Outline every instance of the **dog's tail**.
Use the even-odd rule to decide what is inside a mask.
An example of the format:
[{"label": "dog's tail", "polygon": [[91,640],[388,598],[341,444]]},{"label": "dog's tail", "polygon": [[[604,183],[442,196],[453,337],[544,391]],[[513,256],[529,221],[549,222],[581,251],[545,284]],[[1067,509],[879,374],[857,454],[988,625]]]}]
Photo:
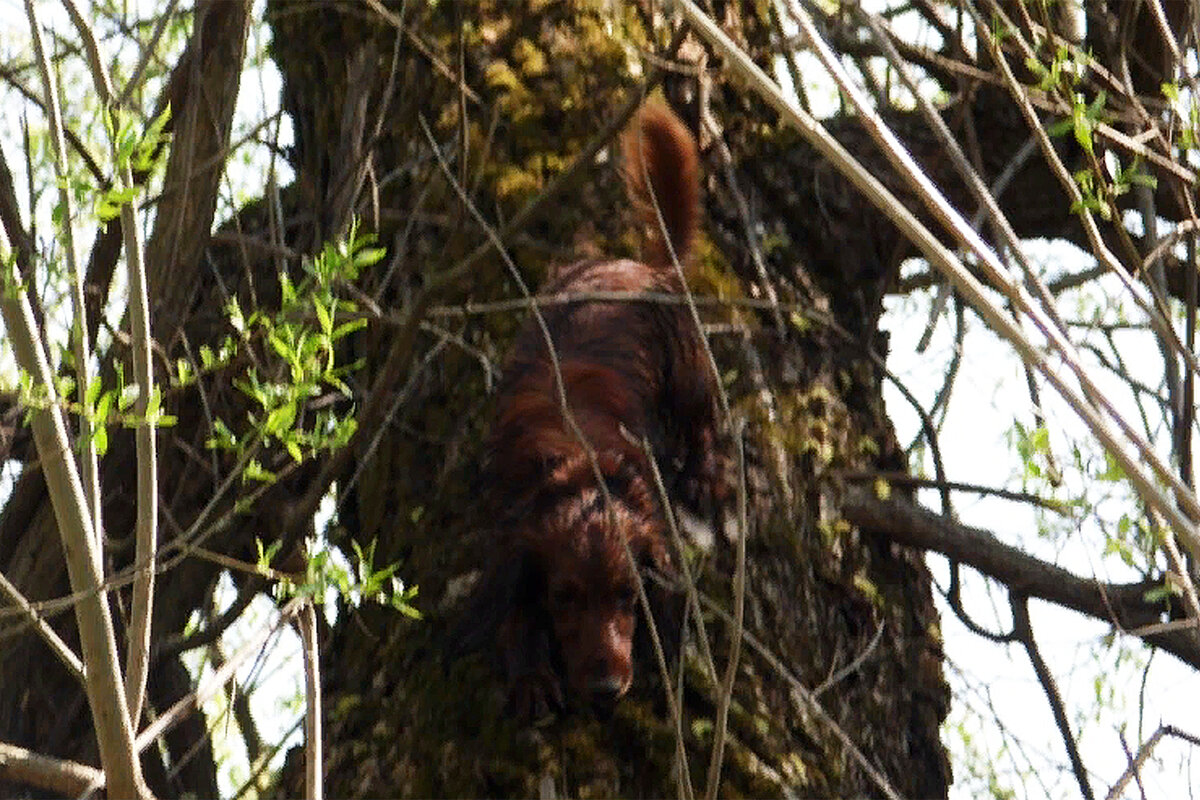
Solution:
[{"label": "dog's tail", "polygon": [[647,235],[646,261],[652,266],[663,269],[672,267],[676,260],[685,266],[692,252],[699,218],[698,158],[696,144],[689,131],[665,103],[652,101],[643,107],[623,136],[624,171],[628,194]]}]

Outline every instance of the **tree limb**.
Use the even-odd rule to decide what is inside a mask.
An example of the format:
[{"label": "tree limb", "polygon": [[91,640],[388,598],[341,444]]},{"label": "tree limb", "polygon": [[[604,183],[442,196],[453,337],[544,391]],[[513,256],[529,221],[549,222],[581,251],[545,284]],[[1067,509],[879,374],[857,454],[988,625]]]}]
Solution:
[{"label": "tree limb", "polygon": [[1162,587],[1159,581],[1116,584],[1080,577],[1062,568],[1045,562],[1000,541],[990,532],[947,519],[918,506],[898,499],[880,500],[865,488],[849,487],[842,509],[846,519],[859,526],[904,545],[937,552],[968,565],[985,575],[1004,583],[1011,590],[1051,602],[1108,623],[1170,653],[1191,666],[1200,668],[1200,649],[1191,631],[1156,626],[1145,631],[1135,629],[1160,622],[1167,609],[1161,604],[1146,601],[1146,592]]},{"label": "tree limb", "polygon": [[1009,596],[1014,622],[1014,631],[1025,649],[1051,708],[1056,724],[1063,739],[1081,793],[1085,800],[1095,800],[1079,751],[1077,742],[1071,728],[1057,684],[1035,641],[1028,611],[1028,598],[1022,594],[1010,592]]},{"label": "tree limb", "polygon": [[[132,730],[121,688],[121,676],[112,621],[105,593],[99,590],[102,583],[101,563],[83,489],[73,458],[71,445],[41,336],[26,293],[16,288],[22,286],[30,265],[13,262],[2,279],[9,285],[0,293],[0,308],[18,365],[32,377],[32,384],[45,394],[46,406],[32,411],[31,423],[42,470],[61,537],[72,589],[86,593],[75,609],[88,675],[85,685],[105,773],[115,796],[140,797],[145,794],[145,785],[132,748]],[[0,259],[10,260],[7,237],[0,233]]]},{"label": "tree limb", "polygon": [[104,787],[104,772],[77,762],[49,757],[12,744],[0,742],[0,777],[16,782],[21,782],[47,791],[54,795],[69,796],[80,796],[93,787]]}]

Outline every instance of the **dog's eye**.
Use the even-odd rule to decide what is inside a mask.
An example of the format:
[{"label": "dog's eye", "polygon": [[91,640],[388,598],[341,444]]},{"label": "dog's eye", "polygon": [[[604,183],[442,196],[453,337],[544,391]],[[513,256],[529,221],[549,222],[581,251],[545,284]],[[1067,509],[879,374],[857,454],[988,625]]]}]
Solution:
[{"label": "dog's eye", "polygon": [[579,596],[577,587],[567,584],[555,587],[551,592],[550,598],[552,604],[556,607],[565,607],[575,604]]}]

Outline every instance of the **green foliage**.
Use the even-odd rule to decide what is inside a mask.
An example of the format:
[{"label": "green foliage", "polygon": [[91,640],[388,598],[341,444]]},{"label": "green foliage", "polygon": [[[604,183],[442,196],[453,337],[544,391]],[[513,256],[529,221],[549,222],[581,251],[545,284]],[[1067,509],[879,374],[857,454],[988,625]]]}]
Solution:
[{"label": "green foliage", "polygon": [[1112,189],[1114,197],[1119,196],[1129,191],[1132,186],[1143,186],[1153,190],[1157,188],[1157,179],[1152,175],[1142,170],[1140,157],[1136,157],[1128,167],[1121,167],[1119,158],[1114,153],[1118,166],[1117,172],[1113,180],[1113,185]]},{"label": "green foliage", "polygon": [[[340,322],[338,315],[357,312],[355,305],[336,296],[333,289],[341,283],[355,280],[362,270],[381,261],[386,251],[373,246],[374,236],[360,234],[355,222],[344,241],[326,244],[318,256],[304,264],[305,277],[296,285],[287,274],[280,274],[281,309],[275,314],[259,310],[246,314],[235,299],[226,306],[228,320],[246,344],[261,342],[279,359],[279,368],[252,367],[233,384],[257,406],[248,414],[250,432],[238,436],[227,424],[215,425],[207,446],[244,454],[249,444],[280,445],[296,464],[321,452],[330,452],[346,445],[358,426],[353,413],[343,415],[328,407],[309,415],[309,403],[330,388],[348,399],[351,393],[343,378],[361,363],[340,364],[337,360],[337,345],[343,338],[366,325],[366,320],[356,316]],[[217,352],[200,348],[200,371],[214,370],[228,363],[236,349],[232,338]],[[248,480],[271,482],[278,476],[252,458],[244,476]],[[196,380],[196,370],[186,362],[179,362],[175,378],[181,384]]]},{"label": "green foliage", "polygon": [[1180,120],[1180,131],[1179,144],[1185,148],[1195,148],[1200,141],[1200,110],[1194,97],[1185,99],[1181,93],[1178,84],[1165,82],[1161,84],[1161,91],[1170,103],[1173,110]]},{"label": "green foliage", "polygon": [[1038,80],[1038,88],[1043,91],[1068,90],[1075,86],[1086,72],[1089,57],[1080,51],[1070,49],[1065,46],[1059,46],[1048,67],[1033,56],[1026,59],[1025,65]]},{"label": "green foliage", "polygon": [[1104,109],[1108,98],[1102,89],[1091,102],[1087,102],[1082,92],[1071,92],[1072,109],[1070,117],[1051,126],[1047,131],[1053,136],[1061,135],[1067,131],[1072,131],[1076,140],[1089,156],[1094,155],[1094,134],[1096,126],[1104,119]]},{"label": "green foliage", "polygon": [[1050,447],[1049,431],[1043,426],[1028,428],[1018,420],[1014,420],[1013,427],[1009,432],[1010,443],[1016,450],[1023,466],[1023,483],[1027,485],[1031,482],[1047,481],[1057,482],[1060,478],[1053,464]]},{"label": "green foliage", "polygon": [[[988,736],[977,736],[972,727],[979,724],[979,718],[964,717],[956,722],[946,721],[943,740],[956,744],[961,749],[960,757],[955,760],[956,772],[960,769],[965,770],[965,774],[956,774],[957,781],[987,791],[985,796],[998,800],[1014,800],[1018,795],[1001,774],[998,765],[1007,748],[1006,744],[1001,745],[998,752],[990,752],[991,743]],[[1023,776],[1017,775],[1018,780],[1023,784]]]},{"label": "green foliage", "polygon": [[1071,213],[1082,214],[1086,212],[1098,212],[1105,221],[1111,220],[1112,214],[1108,204],[1102,199],[1097,189],[1097,180],[1094,172],[1088,168],[1074,172],[1073,177],[1080,190],[1081,198],[1071,204]]},{"label": "green foliage", "polygon": [[[84,397],[78,400],[72,399],[76,389],[75,379],[68,375],[59,375],[55,380],[55,397],[60,408],[69,413],[85,417],[92,424],[92,441],[100,457],[108,451],[108,426],[117,425],[128,428],[135,428],[145,425],[161,428],[173,426],[177,421],[176,416],[163,412],[161,388],[154,386],[148,399],[146,414],[140,415],[131,411],[140,393],[139,384],[125,382],[123,370],[119,362],[115,371],[116,385],[106,388],[99,377],[93,378]],[[53,403],[47,387],[24,370],[18,370],[18,401],[25,410],[26,418],[34,411],[48,409]]]},{"label": "green foliage", "polygon": [[0,252],[0,290],[6,300],[16,300],[22,292],[26,291],[26,286],[24,278],[17,268],[16,255],[13,251]]},{"label": "green foliage", "polygon": [[[118,171],[122,171],[127,167],[144,174],[154,170],[160,160],[157,156],[165,151],[165,145],[170,136],[163,130],[170,119],[170,108],[168,105],[151,123],[144,133],[138,134],[134,128],[134,117],[114,107],[105,117],[106,126],[112,140]],[[143,185],[124,187],[115,186],[96,193],[93,210],[99,220],[107,222],[120,216],[122,206],[129,203],[143,191]]]},{"label": "green foliage", "polygon": [[[399,565],[395,563],[377,569],[374,564],[376,542],[372,541],[365,549],[353,541],[355,561],[352,569],[329,548],[319,547],[317,542],[310,540],[306,549],[308,554],[303,575],[296,577],[284,574],[274,573],[278,579],[275,588],[276,596],[283,599],[299,596],[308,597],[319,602],[333,592],[349,605],[356,608],[368,601],[388,606],[412,619],[421,619],[421,614],[413,604],[418,594],[418,587],[405,585],[395,574]],[[258,549],[258,568],[265,574],[273,574],[270,566],[280,549],[279,541],[265,547],[261,540],[256,540]]]}]

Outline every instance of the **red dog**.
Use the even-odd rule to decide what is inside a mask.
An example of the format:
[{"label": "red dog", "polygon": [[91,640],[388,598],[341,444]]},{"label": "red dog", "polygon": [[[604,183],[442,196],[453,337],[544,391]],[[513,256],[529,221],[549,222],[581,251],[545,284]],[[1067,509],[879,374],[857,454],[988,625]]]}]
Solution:
[{"label": "red dog", "polygon": [[[490,618],[510,680],[510,701],[518,713],[534,718],[563,703],[563,682],[572,696],[610,707],[632,684],[635,627],[641,639],[634,568],[661,575],[645,582],[660,635],[670,646],[679,636],[662,578],[673,571],[665,519],[641,440],[647,438],[672,495],[696,508],[722,494],[715,443],[714,383],[698,331],[686,307],[652,302],[583,301],[541,309],[556,358],[552,358],[542,327],[531,319],[518,336],[500,388],[484,487],[494,505],[506,557],[493,564],[478,593],[475,610]],[[649,237],[645,262],[586,260],[558,270],[543,291],[550,294],[581,294],[604,291],[675,293],[682,289],[676,263],[688,264],[699,216],[696,146],[690,133],[665,105],[649,104],[622,138],[628,194]],[[599,467],[611,505],[596,481]],[[563,394],[576,428],[563,415]]]}]

